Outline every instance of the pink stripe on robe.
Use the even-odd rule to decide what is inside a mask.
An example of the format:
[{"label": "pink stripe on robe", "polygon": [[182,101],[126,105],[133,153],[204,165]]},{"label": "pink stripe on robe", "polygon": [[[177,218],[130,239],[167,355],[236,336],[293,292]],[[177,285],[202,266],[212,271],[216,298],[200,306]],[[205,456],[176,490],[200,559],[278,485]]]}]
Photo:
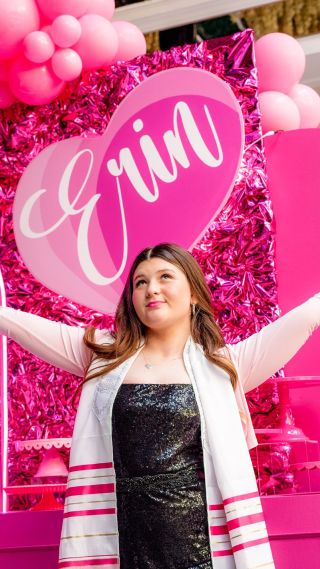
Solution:
[{"label": "pink stripe on robe", "polygon": [[63,517],[65,518],[69,517],[82,516],[101,515],[108,514],[115,514],[116,512],[116,508],[110,508],[106,509],[102,509],[84,510],[75,511],[65,512]]},{"label": "pink stripe on robe", "polygon": [[88,567],[96,565],[102,566],[105,565],[117,564],[119,559],[115,558],[110,558],[108,559],[89,559],[85,560],[67,561],[63,561],[59,563],[59,569],[68,568],[88,566]]},{"label": "pink stripe on robe", "polygon": [[112,468],[113,466],[113,462],[108,462],[106,463],[86,464],[84,465],[72,466],[69,468],[69,472],[79,471],[84,470],[90,470],[108,468]]},{"label": "pink stripe on robe", "polygon": [[66,497],[78,495],[107,493],[115,492],[115,487],[114,483],[109,483],[111,484],[107,484],[80,486],[69,487],[66,492]]}]

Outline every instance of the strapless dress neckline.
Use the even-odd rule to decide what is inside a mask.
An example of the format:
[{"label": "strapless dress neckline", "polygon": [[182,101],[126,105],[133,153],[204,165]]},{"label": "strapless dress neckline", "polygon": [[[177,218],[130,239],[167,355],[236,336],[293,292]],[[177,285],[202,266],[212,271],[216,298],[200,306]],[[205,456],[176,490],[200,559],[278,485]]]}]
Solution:
[{"label": "strapless dress neckline", "polygon": [[190,383],[133,383],[127,382],[129,383],[122,383],[120,387],[125,386],[190,386],[191,388],[192,384]]}]

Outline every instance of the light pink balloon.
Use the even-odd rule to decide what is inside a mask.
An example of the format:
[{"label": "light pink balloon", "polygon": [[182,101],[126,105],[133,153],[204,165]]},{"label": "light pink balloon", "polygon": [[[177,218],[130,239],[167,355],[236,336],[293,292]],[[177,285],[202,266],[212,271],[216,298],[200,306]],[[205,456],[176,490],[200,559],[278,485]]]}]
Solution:
[{"label": "light pink balloon", "polygon": [[25,37],[23,42],[24,50],[24,54],[29,61],[36,63],[42,63],[46,61],[51,58],[54,52],[55,48],[54,44],[50,36],[45,32],[39,30],[31,32]]},{"label": "light pink balloon", "polygon": [[1,81],[0,84],[0,108],[3,109],[8,107],[16,101],[15,97],[12,92],[9,86],[8,82]]},{"label": "light pink balloon", "polygon": [[267,91],[259,94],[259,101],[261,113],[262,126],[263,134],[271,130],[284,130],[284,131],[296,129],[300,128],[300,116],[298,107],[292,99],[287,95],[280,92],[272,91]]},{"label": "light pink balloon", "polygon": [[39,105],[49,103],[59,95],[63,89],[65,85],[64,81],[59,80],[53,72],[50,62],[42,64],[35,64],[30,62],[23,56],[19,56],[13,64],[10,72],[9,83],[11,89],[13,93],[17,98],[25,103],[33,105]]},{"label": "light pink balloon", "polygon": [[258,77],[259,91],[280,91],[287,94],[295,84],[299,82],[304,72],[305,66],[305,55],[303,49],[297,40],[291,36],[283,33],[276,32],[268,34],[260,38],[255,44],[256,62],[258,73]]},{"label": "light pink balloon", "polygon": [[92,69],[96,69],[112,62],[117,51],[119,42],[117,33],[112,24],[101,15],[87,14],[80,18],[82,32],[79,42],[72,47],[79,53],[83,64],[83,69],[87,70]]},{"label": "light pink balloon", "polygon": [[317,127],[320,121],[320,96],[315,90],[310,87],[306,85],[300,84],[296,84],[292,89],[289,94],[298,107],[300,114],[300,128],[313,128]]},{"label": "light pink balloon", "polygon": [[109,20],[111,20],[115,10],[115,0],[90,0],[90,3],[88,8],[86,12],[86,14],[98,14],[108,19]]},{"label": "light pink balloon", "polygon": [[146,42],[145,38],[143,34],[138,27],[133,24],[129,22],[123,21],[113,21],[113,26],[116,31],[118,35],[119,42],[119,46],[117,52],[115,56],[115,61],[124,60],[124,61],[129,60],[139,55],[142,55],[146,53]]},{"label": "light pink balloon", "polygon": [[0,0],[0,57],[9,58],[18,54],[22,47],[22,41],[29,32],[39,29],[40,19],[38,10],[34,0]]},{"label": "light pink balloon", "polygon": [[63,48],[65,49],[60,49],[55,52],[52,58],[52,68],[54,72],[58,78],[64,81],[71,81],[77,78],[80,74],[82,70],[82,61],[80,57],[76,51],[70,48]]},{"label": "light pink balloon", "polygon": [[77,18],[85,14],[90,4],[90,0],[37,0],[41,12],[51,20],[62,14],[68,14],[73,16]]},{"label": "light pink balloon", "polygon": [[56,45],[62,48],[67,48],[72,46],[77,43],[80,38],[81,34],[81,25],[78,19],[70,15],[64,14],[59,16],[52,22],[51,29],[51,35]]}]

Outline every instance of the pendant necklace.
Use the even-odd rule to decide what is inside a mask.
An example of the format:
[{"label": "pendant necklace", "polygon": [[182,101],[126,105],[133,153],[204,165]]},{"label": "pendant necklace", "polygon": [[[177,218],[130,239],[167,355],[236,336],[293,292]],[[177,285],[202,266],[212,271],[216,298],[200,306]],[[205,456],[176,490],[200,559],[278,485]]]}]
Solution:
[{"label": "pendant necklace", "polygon": [[142,355],[145,362],[144,367],[149,370],[153,368],[163,364],[163,363],[167,363],[173,361],[182,359],[182,356],[176,357],[166,361],[167,362],[163,362],[156,364],[151,364],[148,362],[147,362],[143,352],[142,350]]}]

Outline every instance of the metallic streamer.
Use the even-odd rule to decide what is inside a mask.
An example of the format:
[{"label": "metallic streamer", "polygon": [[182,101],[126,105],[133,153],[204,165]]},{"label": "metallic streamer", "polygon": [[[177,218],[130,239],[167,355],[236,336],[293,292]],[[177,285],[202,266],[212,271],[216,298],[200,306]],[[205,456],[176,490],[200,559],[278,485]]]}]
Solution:
[{"label": "metallic streamer", "polygon": [[[156,52],[102,70],[84,73],[80,79],[68,85],[58,99],[48,105],[32,107],[18,103],[1,113],[0,128],[1,199],[0,206],[0,254],[1,268],[6,285],[8,305],[72,325],[106,327],[112,325],[112,317],[94,312],[48,290],[29,273],[17,251],[12,226],[12,205],[19,178],[30,161],[44,148],[52,143],[69,137],[103,133],[113,113],[122,99],[144,79],[162,70],[179,66],[193,66],[211,71],[229,83],[241,106],[245,122],[246,146],[253,144],[244,154],[237,181],[228,202],[192,252],[204,271],[213,299],[215,315],[224,332],[227,341],[235,342],[256,331],[279,316],[274,261],[273,217],[269,194],[266,186],[265,159],[261,141],[260,115],[257,100],[257,77],[254,59],[252,31],[246,30],[231,36],[197,44],[173,48],[166,52]],[[9,466],[10,484],[30,483],[37,469],[42,455],[39,451],[15,451],[14,441],[47,437],[69,437],[73,431],[74,413],[71,403],[72,396],[79,383],[79,379],[49,365],[27,353],[12,341],[9,341],[9,368],[10,386],[9,425],[10,433]],[[251,394],[249,402],[258,426],[269,426],[274,422],[277,399],[275,388],[267,385]],[[24,509],[33,504],[36,498],[17,496],[11,500],[11,509]],[[67,451],[63,455],[67,462]]]}]

